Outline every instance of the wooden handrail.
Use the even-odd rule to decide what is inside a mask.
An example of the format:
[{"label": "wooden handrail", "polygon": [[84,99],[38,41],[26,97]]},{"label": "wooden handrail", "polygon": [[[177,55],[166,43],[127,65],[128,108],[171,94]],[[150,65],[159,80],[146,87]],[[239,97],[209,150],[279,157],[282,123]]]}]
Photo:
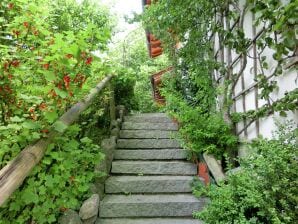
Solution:
[{"label": "wooden handrail", "polygon": [[[61,132],[51,131],[46,138],[41,139],[34,144],[28,146],[20,152],[18,156],[11,161],[4,167],[0,171],[0,205],[1,207],[4,203],[23,182],[30,173],[33,168],[38,164],[43,157],[49,144],[52,142],[55,137],[61,134],[65,130]],[[55,122],[61,122],[67,127],[71,125],[79,116],[92,102],[99,93],[105,88],[112,78],[112,75],[108,75],[94,88],[93,88],[85,98],[74,105]]]}]

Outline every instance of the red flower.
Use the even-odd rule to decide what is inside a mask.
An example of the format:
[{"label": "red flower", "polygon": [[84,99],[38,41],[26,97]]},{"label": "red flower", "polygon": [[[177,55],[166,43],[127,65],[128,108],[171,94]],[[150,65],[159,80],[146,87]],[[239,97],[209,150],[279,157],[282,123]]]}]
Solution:
[{"label": "red flower", "polygon": [[68,208],[62,207],[60,209],[61,212],[64,212],[68,210]]},{"label": "red flower", "polygon": [[57,92],[56,94],[55,90],[52,89],[49,93],[49,96],[50,94],[53,98],[57,96]]},{"label": "red flower", "polygon": [[12,80],[13,76],[12,74],[9,74],[8,77],[9,80]]},{"label": "red flower", "polygon": [[48,64],[50,63],[47,63],[43,65],[43,68],[46,70],[48,70],[50,65]]},{"label": "red flower", "polygon": [[18,60],[13,60],[11,64],[13,65],[11,66],[18,67],[20,63]]},{"label": "red flower", "polygon": [[27,29],[29,27],[29,23],[28,22],[24,22],[23,24]]},{"label": "red flower", "polygon": [[66,76],[63,77],[65,78],[63,78],[66,89],[68,89],[70,84],[71,79],[70,78],[67,74]]},{"label": "red flower", "polygon": [[91,57],[89,57],[87,58],[85,63],[88,65],[90,65],[92,62],[93,58]]},{"label": "red flower", "polygon": [[60,81],[57,85],[58,89],[62,89],[62,83]]},{"label": "red flower", "polygon": [[9,64],[10,63],[6,62],[4,64],[4,70],[7,71],[9,66]]},{"label": "red flower", "polygon": [[70,59],[74,56],[71,54],[66,54],[66,56],[65,54],[66,58]]},{"label": "red flower", "polygon": [[86,77],[82,74],[78,73],[74,79],[74,82],[79,84],[79,86],[81,89],[83,85],[86,80]]},{"label": "red flower", "polygon": [[44,102],[40,104],[39,107],[40,110],[45,110],[47,107],[46,102],[45,104]]},{"label": "red flower", "polygon": [[17,36],[18,37],[19,36],[21,32],[17,30],[13,30],[13,34]]},{"label": "red flower", "polygon": [[81,81],[84,76],[82,74],[78,73],[74,79],[74,82],[77,83]]},{"label": "red flower", "polygon": [[10,9],[13,9],[14,5],[13,3],[10,3],[6,6]]},{"label": "red flower", "polygon": [[12,94],[11,93],[13,92],[11,88],[7,85],[5,86],[4,87],[5,92]]},{"label": "red flower", "polygon": [[69,177],[70,182],[74,182],[75,181],[75,177],[74,176],[70,176],[72,177]]},{"label": "red flower", "polygon": [[55,40],[53,39],[51,39],[48,44],[49,45],[53,45],[55,42]]},{"label": "red flower", "polygon": [[84,58],[86,57],[86,52],[81,52],[81,57]]},{"label": "red flower", "polygon": [[43,133],[49,133],[49,130],[48,129],[44,129],[40,131]]}]

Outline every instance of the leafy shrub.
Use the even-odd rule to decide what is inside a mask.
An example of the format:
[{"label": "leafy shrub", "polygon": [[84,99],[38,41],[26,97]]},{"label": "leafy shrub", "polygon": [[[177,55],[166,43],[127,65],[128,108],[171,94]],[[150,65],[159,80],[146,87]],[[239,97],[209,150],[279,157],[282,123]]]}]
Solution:
[{"label": "leafy shrub", "polygon": [[[1,0],[0,5],[0,58],[0,168],[4,166],[29,144],[42,137],[46,136],[55,120],[71,105],[79,99],[105,75],[106,67],[91,53],[99,48],[102,52],[106,48],[112,28],[108,21],[110,16],[107,11],[95,5],[89,0],[83,1],[81,5],[75,0],[62,1],[58,0]],[[0,224],[17,223],[56,223],[56,219],[59,213],[70,208],[77,209],[80,203],[88,194],[89,185],[94,177],[93,171],[94,165],[100,161],[103,156],[100,152],[100,148],[91,141],[78,125],[74,125],[50,147],[42,161],[35,168],[31,174],[0,210]]]},{"label": "leafy shrub", "polygon": [[179,132],[185,147],[197,154],[205,152],[212,154],[221,159],[229,152],[233,151],[236,147],[238,140],[236,136],[232,132],[230,126],[225,123],[220,113],[210,111],[206,112],[206,108],[210,107],[210,102],[205,104],[201,101],[203,103],[196,105],[191,105],[185,100],[182,94],[177,93],[172,83],[174,79],[170,77],[166,77],[165,82],[167,84],[163,90],[163,95],[165,95],[167,104],[165,109],[173,116],[177,119],[180,125]]},{"label": "leafy shrub", "polygon": [[134,87],[135,87],[136,79],[131,73],[132,71],[128,69],[122,68],[120,68],[117,73],[117,77],[113,80],[114,84],[115,96],[115,101],[116,105],[124,105],[128,111],[139,108],[137,106],[137,102],[135,98]]},{"label": "leafy shrub", "polygon": [[296,223],[298,219],[297,205],[298,201],[297,196],[298,192],[297,187],[298,182],[297,145],[297,136],[292,134],[290,139],[288,134],[278,140],[272,140],[260,139],[255,141],[252,145],[252,151],[249,157],[241,161],[241,170],[228,176],[227,183],[221,183],[219,187],[211,186],[208,195],[212,201],[203,212],[196,213],[196,217],[208,223],[221,223],[225,224],[230,223],[255,223],[278,224],[282,223],[289,224]]},{"label": "leafy shrub", "polygon": [[35,167],[33,171],[19,190],[15,192],[6,204],[1,208],[0,215],[0,224],[16,223],[20,224],[29,223],[57,223],[57,216],[64,211],[68,209],[78,209],[83,199],[87,196],[91,181],[95,178],[94,170],[94,166],[101,161],[104,157],[100,150],[99,146],[92,143],[92,140],[87,137],[76,139],[81,129],[78,125],[72,125],[62,137],[58,137],[54,144],[50,145],[48,150],[45,156],[39,165]]}]

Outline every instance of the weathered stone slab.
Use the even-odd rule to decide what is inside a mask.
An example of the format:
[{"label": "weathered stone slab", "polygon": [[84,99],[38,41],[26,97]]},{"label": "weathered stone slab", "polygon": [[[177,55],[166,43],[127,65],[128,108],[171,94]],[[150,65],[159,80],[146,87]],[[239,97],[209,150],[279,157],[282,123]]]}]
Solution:
[{"label": "weathered stone slab", "polygon": [[173,121],[169,117],[165,116],[142,116],[138,115],[136,116],[126,116],[124,119],[124,121],[129,122],[141,123],[144,122],[161,123],[172,123]]},{"label": "weathered stone slab", "polygon": [[172,148],[179,148],[181,147],[179,141],[178,141],[174,139],[153,139],[155,140],[149,139],[119,139],[117,143],[117,148],[120,149],[129,149],[127,148],[136,149],[153,149]]},{"label": "weathered stone slab", "polygon": [[129,196],[121,195],[108,195],[104,198],[103,202],[100,207],[100,217],[154,217],[192,217],[192,213],[195,211],[200,211],[206,203],[208,201],[204,198],[198,199],[191,194],[176,194],[172,195],[156,194],[154,195],[127,195]]},{"label": "weathered stone slab", "polygon": [[178,134],[177,131],[170,131],[152,130],[121,130],[120,133],[120,138],[129,139],[129,138],[132,139],[136,138],[136,139],[140,138],[145,139],[162,139],[173,138],[177,137]]},{"label": "weathered stone slab", "polygon": [[94,224],[98,218],[99,217],[95,216],[94,217],[84,220],[83,219],[83,224]]},{"label": "weathered stone slab", "polygon": [[147,174],[151,174],[172,175],[196,175],[197,173],[197,169],[196,165],[189,162],[179,161],[171,161],[167,162],[155,161],[114,161],[112,164],[112,170],[111,172],[115,174],[140,174],[138,175]]},{"label": "weathered stone slab", "polygon": [[93,194],[92,196],[85,201],[84,202],[80,209],[79,214],[80,218],[84,220],[89,219],[95,217],[93,216],[97,217],[98,213],[99,205],[99,196],[97,194]]},{"label": "weathered stone slab", "polygon": [[60,216],[58,222],[60,224],[82,224],[82,222],[80,218],[78,213],[76,211],[69,209],[66,212]]},{"label": "weathered stone slab", "polygon": [[128,122],[124,122],[122,125],[122,129],[125,130],[178,130],[178,125],[174,123],[152,123],[148,122],[140,123]]},{"label": "weathered stone slab", "polygon": [[189,176],[113,176],[108,178],[105,184],[105,189],[106,193],[192,193],[191,184],[192,180],[193,182],[193,177]]},{"label": "weathered stone slab", "polygon": [[104,219],[98,220],[96,224],[204,224],[201,221],[189,218],[152,218],[134,219],[124,218],[122,219]]},{"label": "weathered stone slab", "polygon": [[127,150],[120,150],[120,149],[115,151],[114,155],[114,159],[119,160],[167,160],[172,159],[177,160],[186,159],[187,157],[187,153],[185,150],[181,149],[169,149],[143,150],[138,150],[140,149],[134,150],[131,149]]},{"label": "weathered stone slab", "polygon": [[222,167],[212,155],[207,155],[209,154],[205,153],[204,152],[203,157],[207,164],[208,168],[213,176],[217,184],[218,183],[222,181],[225,180],[226,177],[223,171]]},{"label": "weathered stone slab", "polygon": [[169,116],[165,113],[140,113],[138,114],[132,114],[129,116],[136,117],[167,117]]}]

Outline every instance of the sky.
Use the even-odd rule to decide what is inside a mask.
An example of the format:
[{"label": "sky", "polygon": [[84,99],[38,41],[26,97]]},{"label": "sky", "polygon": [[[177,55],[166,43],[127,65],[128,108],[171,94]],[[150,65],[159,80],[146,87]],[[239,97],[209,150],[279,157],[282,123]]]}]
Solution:
[{"label": "sky", "polygon": [[102,3],[109,6],[110,7],[113,14],[116,14],[119,20],[117,30],[119,30],[119,32],[115,35],[114,40],[115,41],[120,40],[126,37],[131,31],[135,30],[138,26],[138,24],[129,24],[125,21],[124,16],[132,17],[134,11],[135,12],[139,14],[142,12],[142,0],[101,0]]}]

